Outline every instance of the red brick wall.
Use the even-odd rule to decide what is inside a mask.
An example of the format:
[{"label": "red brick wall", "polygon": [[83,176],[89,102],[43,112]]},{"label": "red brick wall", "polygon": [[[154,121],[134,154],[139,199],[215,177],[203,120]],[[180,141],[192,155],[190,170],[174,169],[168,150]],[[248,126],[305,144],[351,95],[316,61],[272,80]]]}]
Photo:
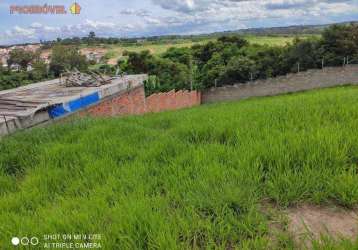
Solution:
[{"label": "red brick wall", "polygon": [[196,106],[201,104],[201,96],[200,92],[196,91],[183,91],[181,90],[176,92],[173,90],[169,92],[153,94],[146,99],[146,108],[147,112],[160,112],[170,110],[174,110]]},{"label": "red brick wall", "polygon": [[145,98],[144,86],[141,86],[109,99],[105,100],[98,104],[80,112],[80,115],[101,116],[121,116],[137,114],[153,113],[190,107],[196,106],[201,104],[201,93],[197,91],[172,91],[164,93],[157,93]]},{"label": "red brick wall", "polygon": [[144,88],[141,86],[124,93],[118,95],[112,98],[105,100],[100,103],[81,112],[82,115],[99,116],[117,116],[135,114],[143,114],[146,112],[145,101],[145,97]]}]

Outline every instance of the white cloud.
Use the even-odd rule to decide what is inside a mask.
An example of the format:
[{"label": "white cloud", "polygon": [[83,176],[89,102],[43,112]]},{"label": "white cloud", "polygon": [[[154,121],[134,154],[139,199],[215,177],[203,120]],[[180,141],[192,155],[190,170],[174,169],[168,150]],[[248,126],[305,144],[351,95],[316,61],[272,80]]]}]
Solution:
[{"label": "white cloud", "polygon": [[340,20],[344,17],[351,17],[358,20],[358,0],[235,0],[144,0],[149,2],[153,8],[147,10],[144,5],[137,8],[125,8],[121,10],[115,10],[106,18],[94,17],[90,19],[83,19],[78,23],[59,26],[47,24],[47,22],[35,22],[26,27],[17,25],[6,31],[0,32],[0,43],[10,42],[33,41],[54,39],[58,36],[66,37],[85,36],[91,31],[95,31],[98,36],[135,36],[169,34],[178,34],[201,33],[261,26],[282,26],[296,24],[306,24],[325,23]]},{"label": "white cloud", "polygon": [[12,34],[15,35],[31,37],[34,36],[35,32],[34,30],[30,28],[30,29],[23,28],[18,26],[15,26],[12,31]]},{"label": "white cloud", "polygon": [[152,25],[158,25],[162,24],[162,21],[156,18],[150,17],[145,17],[145,20],[147,24]]},{"label": "white cloud", "polygon": [[111,29],[115,27],[115,24],[110,22],[95,21],[87,19],[86,19],[84,23],[82,24],[77,25],[78,28],[91,29],[97,30],[100,29]]},{"label": "white cloud", "polygon": [[29,26],[32,28],[36,28],[34,29],[39,28],[43,27],[43,25],[37,22],[33,23]]},{"label": "white cloud", "polygon": [[129,15],[141,17],[146,17],[150,16],[150,12],[146,10],[142,9],[125,9],[119,12],[121,13],[119,14],[124,15]]}]

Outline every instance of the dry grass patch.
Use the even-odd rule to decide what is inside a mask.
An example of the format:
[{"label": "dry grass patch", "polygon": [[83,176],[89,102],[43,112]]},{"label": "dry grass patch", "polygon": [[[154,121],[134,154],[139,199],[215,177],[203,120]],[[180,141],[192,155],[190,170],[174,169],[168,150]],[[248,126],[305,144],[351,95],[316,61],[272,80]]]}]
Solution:
[{"label": "dry grass patch", "polygon": [[295,242],[299,245],[303,245],[309,248],[312,241],[319,241],[323,238],[328,237],[335,240],[348,239],[353,241],[358,239],[358,216],[356,211],[349,210],[335,206],[324,207],[311,205],[304,205],[295,208],[289,209],[287,213],[289,219],[288,230],[293,236]]}]

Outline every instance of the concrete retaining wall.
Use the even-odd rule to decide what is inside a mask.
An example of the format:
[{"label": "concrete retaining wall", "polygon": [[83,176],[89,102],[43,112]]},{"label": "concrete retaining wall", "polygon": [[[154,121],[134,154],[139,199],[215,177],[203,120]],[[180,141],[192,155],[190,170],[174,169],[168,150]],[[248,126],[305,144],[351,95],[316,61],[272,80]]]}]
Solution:
[{"label": "concrete retaining wall", "polygon": [[263,80],[258,80],[250,83],[242,84],[238,84],[207,90],[202,93],[202,103],[211,103],[223,101],[238,100],[251,97],[266,96],[271,96],[280,94],[296,92],[320,88],[330,87],[351,84],[358,84],[358,65],[351,65],[343,67],[332,67],[321,70],[310,70],[295,74],[287,74],[289,75]]}]

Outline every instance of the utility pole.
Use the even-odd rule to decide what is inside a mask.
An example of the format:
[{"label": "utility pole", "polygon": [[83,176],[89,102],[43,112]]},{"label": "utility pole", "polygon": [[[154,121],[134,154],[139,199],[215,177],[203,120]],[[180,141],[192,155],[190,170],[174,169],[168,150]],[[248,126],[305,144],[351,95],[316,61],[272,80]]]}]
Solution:
[{"label": "utility pole", "polygon": [[253,81],[253,74],[254,73],[250,72],[250,81]]},{"label": "utility pole", "polygon": [[300,63],[298,61],[297,65],[298,69],[298,74],[300,71]]},{"label": "utility pole", "polygon": [[346,62],[346,57],[344,57],[343,64],[343,68],[345,66]]},{"label": "utility pole", "polygon": [[215,83],[213,84],[215,84],[215,88],[217,88],[217,79],[215,79]]},{"label": "utility pole", "polygon": [[322,69],[324,69],[324,57],[322,60]]}]

